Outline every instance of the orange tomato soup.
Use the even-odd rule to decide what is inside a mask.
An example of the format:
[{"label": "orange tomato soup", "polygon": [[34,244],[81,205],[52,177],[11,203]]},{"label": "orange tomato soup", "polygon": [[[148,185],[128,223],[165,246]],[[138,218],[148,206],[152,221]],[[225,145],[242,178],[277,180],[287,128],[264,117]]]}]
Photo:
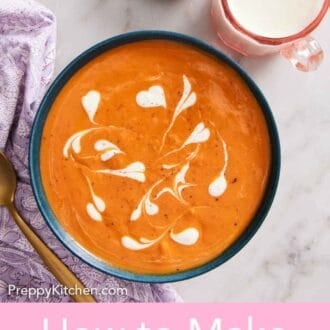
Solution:
[{"label": "orange tomato soup", "polygon": [[254,96],[240,76],[226,64],[193,47],[175,42],[154,40],[131,43],[111,50],[94,59],[77,72],[64,87],[56,98],[45,124],[41,149],[41,169],[43,185],[52,210],[63,227],[82,247],[113,266],[136,273],[153,274],[175,273],[198,266],[218,256],[240,236],[251,220],[260,204],[267,184],[271,157],[268,129],[262,112]]}]

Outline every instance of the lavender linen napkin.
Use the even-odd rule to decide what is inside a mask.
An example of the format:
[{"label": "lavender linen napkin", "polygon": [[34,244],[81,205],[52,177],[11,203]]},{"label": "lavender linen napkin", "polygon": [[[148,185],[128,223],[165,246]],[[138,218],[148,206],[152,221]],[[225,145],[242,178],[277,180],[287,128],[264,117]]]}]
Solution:
[{"label": "lavender linen napkin", "polygon": [[[104,274],[93,269],[79,260],[63,247],[50,231],[37,208],[29,182],[28,161],[28,145],[31,126],[39,104],[53,73],[55,54],[55,18],[49,10],[33,1],[27,0],[1,0],[0,5],[0,148],[5,151],[13,163],[18,175],[19,182],[16,198],[16,204],[26,220],[39,234],[42,238],[69,267],[74,271],[87,287],[99,289],[104,288],[126,288],[128,295],[97,295],[98,301],[107,302],[161,302],[180,301],[179,297],[170,285],[161,285],[141,284],[120,280]],[[12,284],[21,288],[50,288],[58,283],[52,275],[44,266],[36,253],[26,239],[22,235],[5,209],[0,207],[0,302],[21,302],[25,301],[56,302],[71,301],[68,296],[56,294],[48,298],[42,297],[8,294],[8,286]]]}]

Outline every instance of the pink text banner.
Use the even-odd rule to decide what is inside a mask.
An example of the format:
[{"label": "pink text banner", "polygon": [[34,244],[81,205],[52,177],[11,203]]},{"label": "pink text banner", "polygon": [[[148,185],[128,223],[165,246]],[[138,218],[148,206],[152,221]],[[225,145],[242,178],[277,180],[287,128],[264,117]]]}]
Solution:
[{"label": "pink text banner", "polygon": [[330,304],[0,304],[0,329],[7,330],[330,330]]}]

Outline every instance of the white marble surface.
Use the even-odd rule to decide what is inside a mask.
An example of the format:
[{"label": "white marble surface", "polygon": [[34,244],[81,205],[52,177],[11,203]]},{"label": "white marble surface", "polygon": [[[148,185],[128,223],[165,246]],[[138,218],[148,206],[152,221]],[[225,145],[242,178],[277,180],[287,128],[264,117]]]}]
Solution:
[{"label": "white marble surface", "polygon": [[241,301],[330,301],[330,59],[330,14],[314,34],[322,44],[327,56],[320,70],[314,73],[306,74],[295,71],[286,61],[278,56],[274,56],[261,59],[244,58],[224,48],[217,40],[211,27],[209,15],[209,1],[204,0],[42,0],[40,1],[53,10],[58,20],[58,44],[57,73],[73,58],[88,47],[99,41],[114,35],[131,30],[146,29],[162,29],[178,31],[196,36],[220,47],[237,60],[253,77],[266,95],[273,110],[279,129],[282,144],[283,162],[279,189],[271,211],[264,224],[250,243],[236,256],[224,265],[209,273],[194,279],[174,284],[185,301],[202,302]]}]

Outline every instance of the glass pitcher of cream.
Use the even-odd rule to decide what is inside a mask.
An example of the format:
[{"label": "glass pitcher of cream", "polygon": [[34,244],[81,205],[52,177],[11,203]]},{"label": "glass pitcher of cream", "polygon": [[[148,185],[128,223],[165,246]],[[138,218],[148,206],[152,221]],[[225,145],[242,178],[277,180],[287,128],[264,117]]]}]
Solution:
[{"label": "glass pitcher of cream", "polygon": [[215,28],[220,39],[228,46],[234,49],[244,55],[264,55],[279,52],[285,57],[298,69],[302,71],[308,71],[315,70],[319,65],[323,58],[323,51],[319,44],[310,34],[320,23],[326,14],[330,4],[330,0],[212,0],[211,12]]}]

